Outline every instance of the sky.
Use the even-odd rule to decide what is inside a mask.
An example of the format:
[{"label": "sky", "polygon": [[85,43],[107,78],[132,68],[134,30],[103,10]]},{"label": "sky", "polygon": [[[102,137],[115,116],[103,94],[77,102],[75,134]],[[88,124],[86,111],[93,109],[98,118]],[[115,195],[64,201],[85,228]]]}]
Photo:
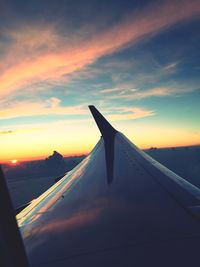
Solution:
[{"label": "sky", "polygon": [[141,0],[130,1],[122,0],[61,0],[57,1],[19,0],[0,0],[0,145],[1,149],[0,161],[40,159],[48,157],[54,149],[64,155],[78,155],[88,153],[99,139],[100,135],[88,109],[88,105],[95,105],[117,130],[122,132],[140,148],[182,146],[200,144],[200,0],[147,1]]}]

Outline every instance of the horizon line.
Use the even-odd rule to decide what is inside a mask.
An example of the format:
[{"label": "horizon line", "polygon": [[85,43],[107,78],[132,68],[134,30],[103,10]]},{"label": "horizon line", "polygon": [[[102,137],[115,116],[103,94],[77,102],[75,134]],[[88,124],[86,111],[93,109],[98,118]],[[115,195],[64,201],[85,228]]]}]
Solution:
[{"label": "horizon line", "polygon": [[[1,164],[7,164],[11,163],[11,161],[15,159],[16,160],[19,162],[26,162],[44,160],[50,156],[44,156],[40,157],[34,156],[36,157],[26,158],[14,158],[5,160],[1,160],[0,163]],[[151,146],[147,148],[148,147],[142,148],[139,149],[146,150],[150,150],[152,148],[160,149],[177,148],[191,147],[200,146],[200,142],[199,144],[190,145],[192,144],[185,145],[169,146],[158,147],[156,146]],[[57,151],[59,153],[64,157],[62,158],[78,157],[82,156],[86,156],[91,152],[84,152],[78,153],[66,154],[62,155],[61,153]],[[55,149],[54,151],[56,151]]]}]

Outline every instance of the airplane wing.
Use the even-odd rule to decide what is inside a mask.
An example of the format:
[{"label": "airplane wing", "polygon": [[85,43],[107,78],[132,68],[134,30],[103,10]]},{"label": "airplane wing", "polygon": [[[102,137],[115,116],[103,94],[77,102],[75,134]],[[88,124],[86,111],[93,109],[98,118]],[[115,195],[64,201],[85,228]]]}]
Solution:
[{"label": "airplane wing", "polygon": [[114,129],[98,111],[91,105],[90,109],[102,135],[99,141],[92,151],[83,161],[48,190],[35,200],[26,208],[17,215],[17,219],[30,265],[34,267],[68,267],[82,266],[86,267],[119,266],[198,266],[199,258],[200,236],[200,190],[153,159],[134,145],[122,134]]}]

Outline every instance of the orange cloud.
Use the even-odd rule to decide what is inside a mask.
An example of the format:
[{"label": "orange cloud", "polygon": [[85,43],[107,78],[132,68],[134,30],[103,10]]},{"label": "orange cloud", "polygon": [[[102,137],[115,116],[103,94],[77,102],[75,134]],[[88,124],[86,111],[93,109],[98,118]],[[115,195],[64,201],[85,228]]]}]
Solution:
[{"label": "orange cloud", "polygon": [[[42,115],[88,115],[88,109],[86,105],[84,106],[78,105],[80,106],[61,106],[61,100],[55,97],[46,100],[42,102],[32,102],[26,101],[12,102],[11,106],[6,108],[4,107],[0,108],[0,115],[1,119],[7,119],[21,117],[26,117]],[[154,115],[156,111],[146,109],[141,107],[127,108],[129,107],[120,107],[116,108],[112,108],[112,113],[116,113],[118,114],[110,115],[105,116],[111,121],[127,120],[131,120],[145,117]],[[72,119],[68,121],[70,124],[74,123],[86,122],[91,121],[91,119],[73,120]],[[59,121],[53,123],[55,127],[59,124],[67,123],[67,119]],[[47,127],[46,123],[39,123],[36,128]],[[8,130],[3,130],[3,134],[5,132],[7,133]],[[25,129],[30,128],[26,124]],[[30,127],[33,128],[33,126],[31,123]],[[109,109],[105,108],[105,112]],[[22,125],[23,129],[25,127]],[[52,122],[50,125],[52,126]],[[34,129],[35,131],[35,126]]]},{"label": "orange cloud", "polygon": [[60,105],[60,99],[53,97],[51,98],[46,100],[42,102],[31,102],[27,101],[19,102],[12,102],[12,106],[6,108],[4,107],[0,108],[0,115],[1,119],[6,119],[20,117],[34,116],[41,115],[52,115],[50,114],[59,115],[79,115],[86,114],[88,113],[87,109],[81,106],[66,106],[64,107]]},{"label": "orange cloud", "polygon": [[151,116],[155,115],[155,111],[151,110],[148,110],[140,107],[128,108],[124,107],[126,108],[119,108],[120,114],[107,115],[106,118],[110,121],[120,121],[133,120],[137,119]]},{"label": "orange cloud", "polygon": [[95,34],[86,40],[80,37],[72,38],[61,35],[56,27],[51,25],[46,26],[42,25],[23,26],[20,28],[11,32],[4,32],[4,35],[9,36],[12,41],[1,58],[0,68],[1,72],[0,81],[0,95],[3,96],[24,88],[26,88],[37,81],[58,81],[63,82],[63,76],[74,72],[90,64],[100,57],[114,52],[127,46],[150,36],[150,37],[179,22],[192,18],[200,13],[200,4],[198,0],[186,1],[188,0],[178,1],[168,1],[158,7],[151,6],[130,15],[116,25],[101,33]]}]

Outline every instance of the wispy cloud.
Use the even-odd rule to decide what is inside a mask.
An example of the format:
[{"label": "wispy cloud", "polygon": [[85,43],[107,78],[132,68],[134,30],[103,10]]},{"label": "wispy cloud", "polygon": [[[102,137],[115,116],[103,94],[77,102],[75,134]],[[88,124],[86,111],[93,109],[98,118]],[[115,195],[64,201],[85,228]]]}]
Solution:
[{"label": "wispy cloud", "polygon": [[130,87],[125,89],[122,87],[121,89],[120,87],[101,90],[100,93],[109,95],[106,97],[109,99],[141,99],[150,97],[155,96],[168,96],[176,93],[180,91],[181,90],[173,87],[157,87],[148,89],[132,88],[130,83],[126,85]]},{"label": "wispy cloud", "polygon": [[2,130],[4,131],[0,131],[0,134],[7,135],[8,134],[12,134],[16,131],[10,130]]},{"label": "wispy cloud", "polygon": [[138,88],[127,88],[127,89],[123,87],[118,87],[116,88],[112,88],[104,89],[99,91],[100,94],[106,94],[119,93],[120,95],[125,93],[130,92],[128,93],[134,92],[138,90]]},{"label": "wispy cloud", "polygon": [[108,94],[117,92],[121,92],[123,90],[120,88],[107,88],[109,89],[104,89],[99,92],[102,94]]},{"label": "wispy cloud", "polygon": [[174,63],[171,63],[165,66],[163,69],[167,71],[171,70],[175,70],[177,67],[178,63],[176,62],[172,62]]},{"label": "wispy cloud", "polygon": [[37,81],[58,81],[62,82],[66,81],[66,75],[70,74],[85,67],[101,57],[115,52],[129,45],[150,37],[179,22],[192,18],[200,13],[200,4],[198,0],[192,0],[190,1],[185,0],[181,1],[166,1],[163,5],[151,6],[130,15],[116,25],[109,28],[102,32],[93,34],[90,38],[77,37],[71,36],[71,40],[58,30],[59,27],[52,25],[22,25],[21,27],[11,31],[6,31],[2,34],[11,41],[4,50],[4,54],[1,58],[0,68],[1,72],[0,80],[1,96],[9,94],[21,89],[26,89]]},{"label": "wispy cloud", "polygon": [[156,111],[154,110],[149,110],[142,107],[132,107],[134,108],[128,107],[122,107],[115,109],[116,110],[120,113],[118,114],[114,114],[105,116],[111,121],[120,121],[133,120],[146,117],[152,116],[156,114]]},{"label": "wispy cloud", "polygon": [[131,100],[138,99],[142,99],[152,97],[157,97],[174,96],[181,95],[187,93],[191,93],[191,92],[199,90],[199,86],[195,87],[195,86],[190,84],[182,86],[175,84],[174,86],[173,84],[169,86],[163,86],[155,87],[147,89],[134,89],[127,90],[129,89],[123,90],[125,89],[118,90],[118,88],[109,91],[110,95],[106,98],[113,99],[127,99]]},{"label": "wispy cloud", "polygon": [[37,102],[21,101],[12,102],[9,106],[0,108],[0,118],[3,119],[7,119],[21,117],[26,117],[42,115],[81,115],[86,114],[87,110],[86,107],[80,106],[61,106],[61,100],[57,98],[53,97],[44,101]]},{"label": "wispy cloud", "polygon": [[113,97],[113,98],[117,97],[115,98],[133,99],[141,99],[154,96],[160,96],[158,97],[168,96],[175,93],[176,92],[172,89],[174,88],[166,87],[158,87],[154,88],[145,90],[139,90],[130,94],[130,93],[122,95],[114,96]]},{"label": "wispy cloud", "polygon": [[[91,118],[86,118],[90,114],[86,105],[61,107],[61,101],[57,98],[51,98],[47,100],[42,102],[30,102],[26,101],[13,103],[10,107],[0,109],[0,119],[7,119],[23,117],[28,117],[46,115],[64,115],[66,116],[65,120],[63,117],[59,119],[59,116],[56,121],[50,122],[45,122],[33,124],[21,124],[19,123],[11,125],[12,128],[8,130],[3,127],[0,133],[5,134],[13,133],[17,131],[22,128],[27,128],[33,130],[39,129],[47,126],[52,127],[52,125],[57,126],[61,124],[72,124],[87,123],[93,119]],[[116,107],[112,105],[112,107],[107,107],[105,106],[101,107],[108,120],[113,121],[132,120],[155,115],[155,110],[150,110],[143,107],[134,107],[122,106]],[[72,115],[81,115],[82,117],[74,119]]]}]

